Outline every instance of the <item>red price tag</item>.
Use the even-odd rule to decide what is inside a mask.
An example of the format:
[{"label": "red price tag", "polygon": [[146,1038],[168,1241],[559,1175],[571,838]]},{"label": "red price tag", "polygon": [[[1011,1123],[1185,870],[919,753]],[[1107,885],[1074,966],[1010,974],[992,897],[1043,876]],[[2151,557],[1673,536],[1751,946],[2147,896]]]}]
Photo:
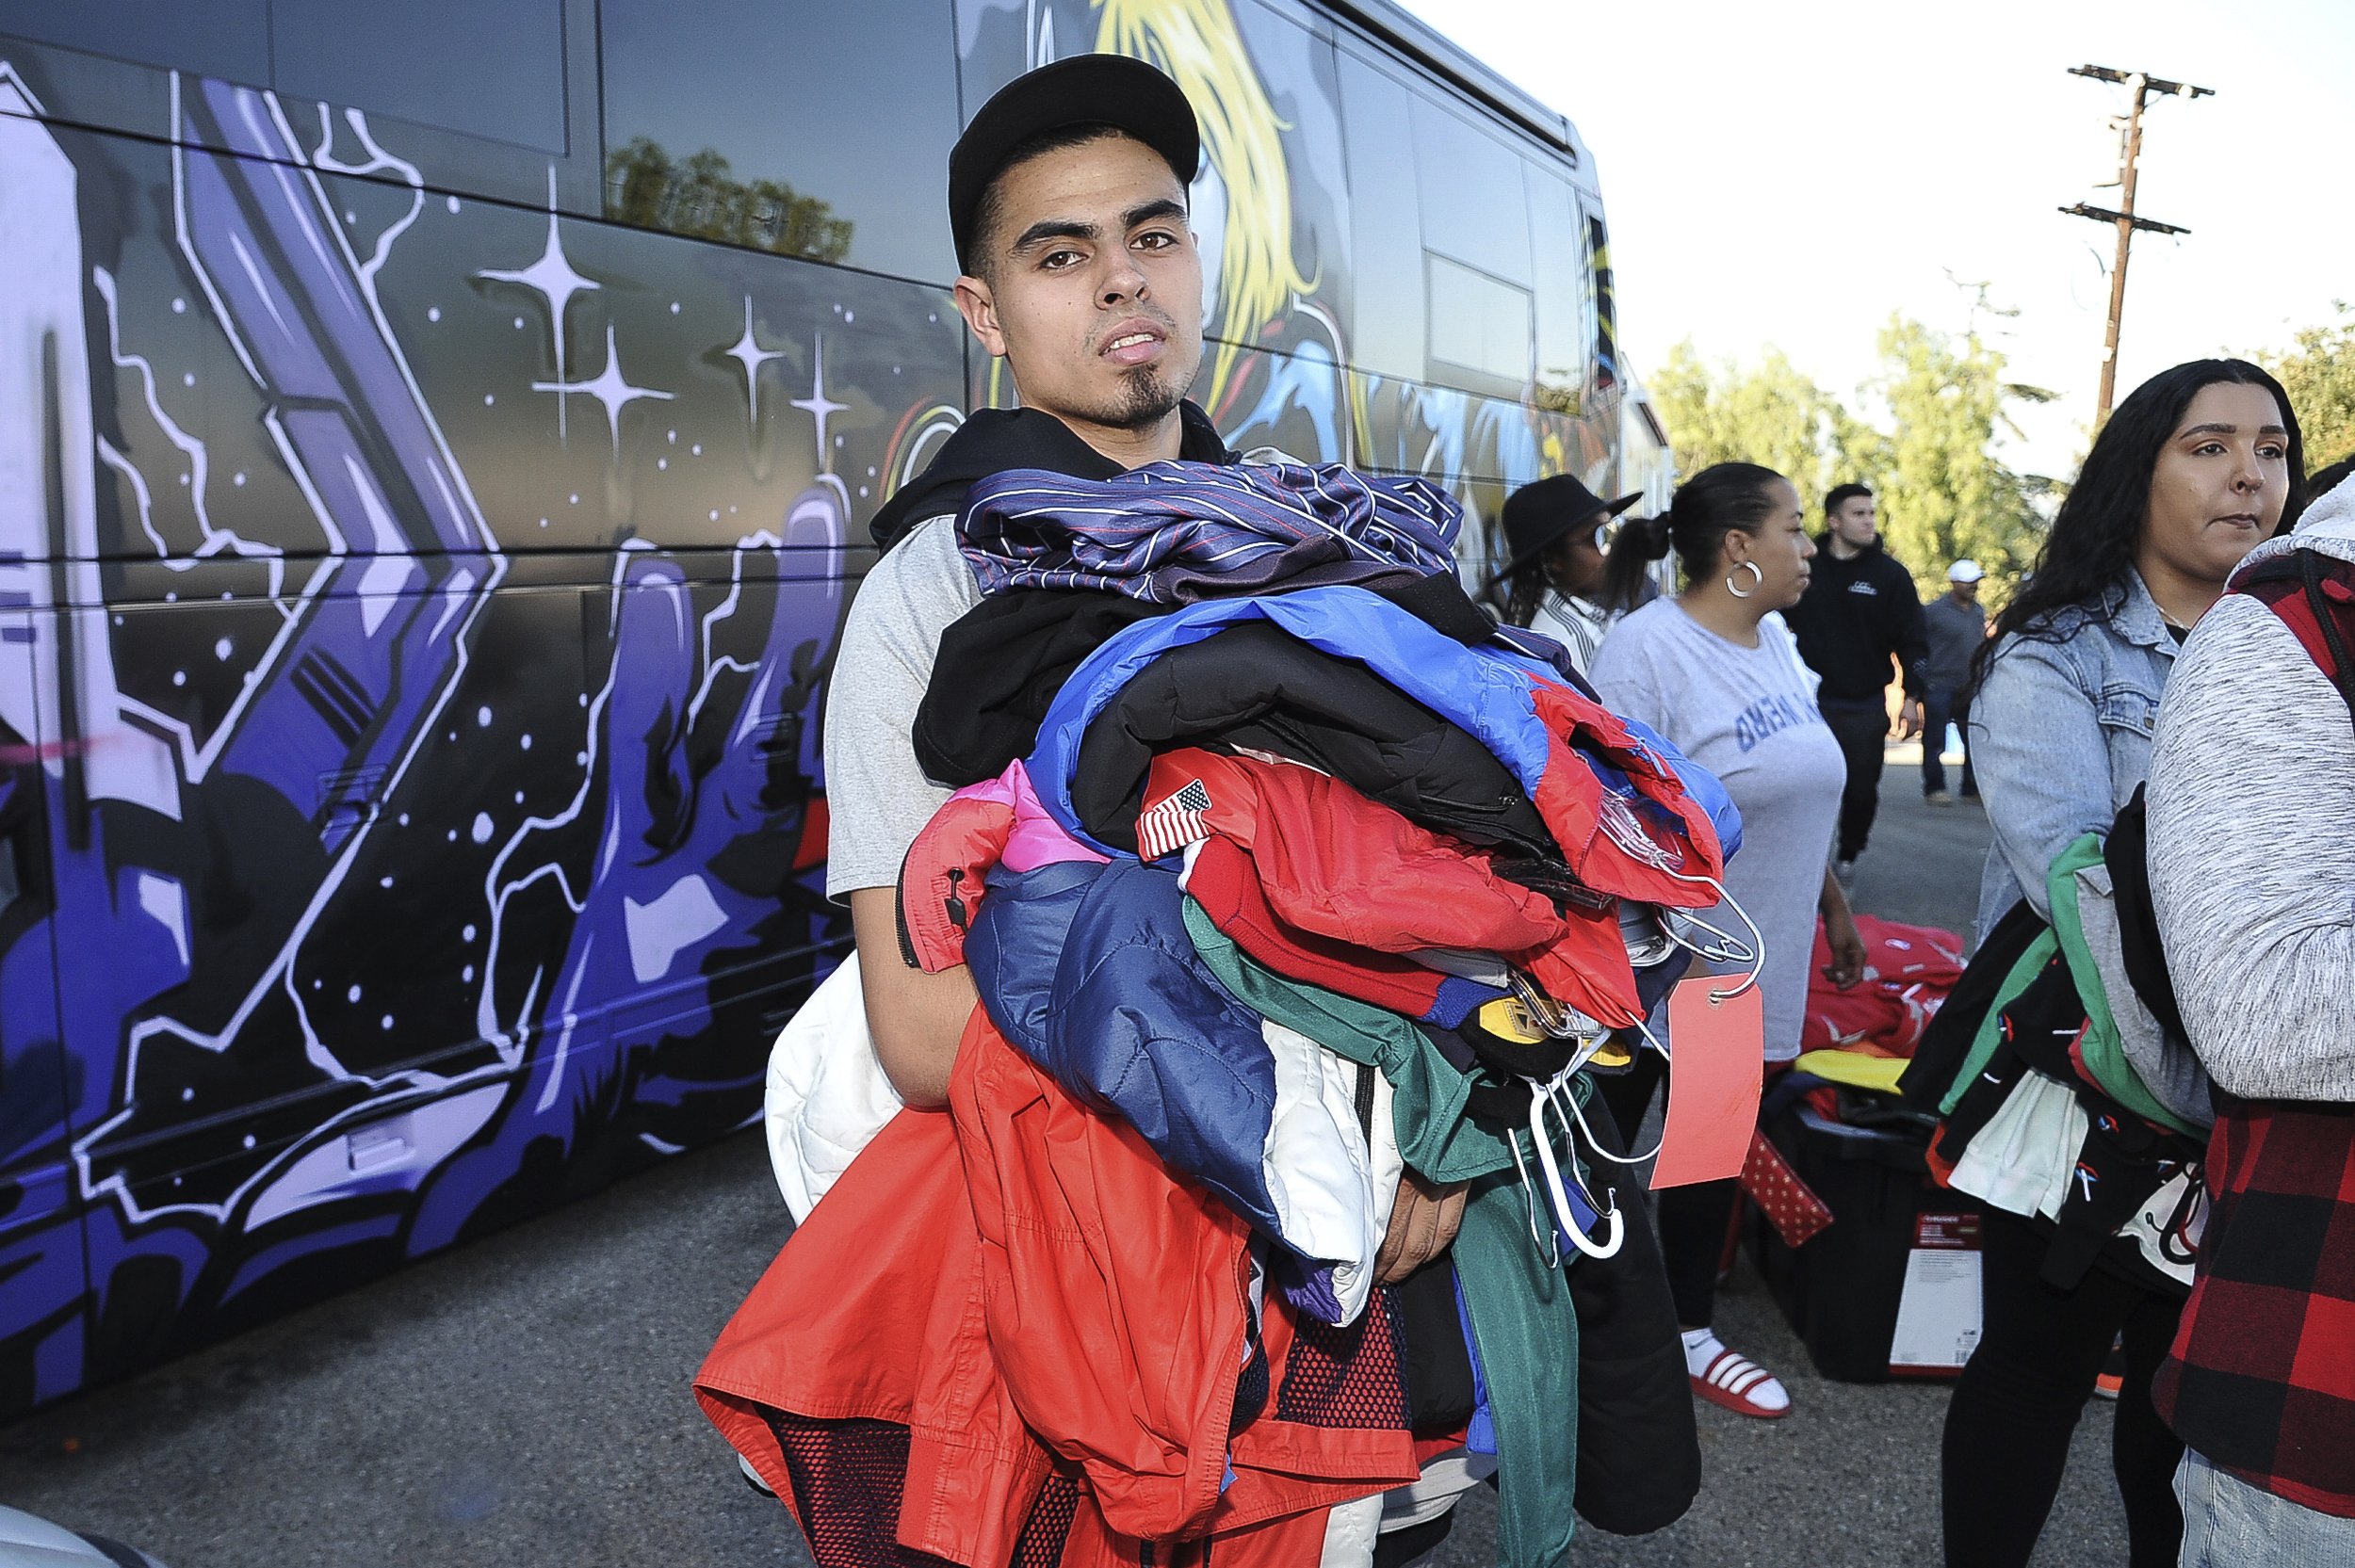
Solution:
[{"label": "red price tag", "polygon": [[1671,1059],[1668,1100],[1661,1149],[1651,1180],[1653,1189],[1735,1177],[1741,1173],[1755,1131],[1763,1069],[1762,996],[1756,985],[1727,1000],[1713,999],[1740,982],[1733,977],[1701,975],[1681,981],[1670,993],[1666,1017]]}]

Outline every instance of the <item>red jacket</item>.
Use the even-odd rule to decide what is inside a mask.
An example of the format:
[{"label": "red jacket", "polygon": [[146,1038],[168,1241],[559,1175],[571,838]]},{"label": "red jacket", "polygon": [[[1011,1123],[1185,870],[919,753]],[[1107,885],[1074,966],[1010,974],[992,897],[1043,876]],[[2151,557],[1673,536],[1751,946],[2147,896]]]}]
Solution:
[{"label": "red jacket", "polygon": [[958,1051],[948,1114],[902,1111],[860,1156],[791,1239],[722,1334],[695,1380],[705,1412],[796,1514],[822,1568],[878,1568],[898,1545],[978,1568],[1012,1563],[1137,1563],[1140,1544],[1216,1537],[1221,1565],[1293,1565],[1317,1560],[1330,1506],[1406,1483],[1419,1474],[1395,1334],[1384,1296],[1345,1330],[1297,1320],[1271,1288],[1260,1325],[1269,1371],[1261,1413],[1228,1438],[1247,1351],[1248,1227],[1194,1184],[1172,1176],[1131,1127],[1087,1112],[1002,1040],[977,1008]]},{"label": "red jacket", "polygon": [[1306,767],[1179,748],[1154,758],[1138,820],[1141,844],[1158,814],[1175,810],[1191,784],[1199,784],[1199,823],[1156,829],[1177,843],[1216,832],[1249,850],[1268,902],[1282,919],[1304,930],[1388,954],[1452,946],[1496,953],[1529,972],[1551,996],[1605,1023],[1624,1027],[1645,1013],[1614,909],[1558,913],[1548,897],[1499,876],[1490,855],[1419,825],[1342,782]]},{"label": "red jacket", "polygon": [[1817,928],[1801,1040],[1801,1049],[1844,1048],[1867,1055],[1910,1059],[1931,1021],[1963,974],[1962,939],[1941,929],[1905,925],[1860,914],[1855,921],[1868,956],[1864,981],[1844,992],[1827,978],[1833,958],[1822,925]]}]

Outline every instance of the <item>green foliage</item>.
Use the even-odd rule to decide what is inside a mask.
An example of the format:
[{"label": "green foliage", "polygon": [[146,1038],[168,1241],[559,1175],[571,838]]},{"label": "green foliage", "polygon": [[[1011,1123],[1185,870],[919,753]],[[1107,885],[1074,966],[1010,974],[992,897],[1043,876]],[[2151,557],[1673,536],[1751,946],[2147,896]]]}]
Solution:
[{"label": "green foliage", "polygon": [[1835,479],[1830,477],[1842,455],[1841,438],[1850,421],[1836,400],[1795,368],[1778,349],[1770,348],[1756,369],[1703,364],[1689,342],[1678,345],[1647,381],[1654,405],[1671,437],[1678,473],[1688,476],[1720,461],[1749,461],[1770,467],[1791,478],[1811,506]]},{"label": "green foliage", "polygon": [[1943,591],[1945,566],[1963,557],[1977,559],[1990,578],[1990,598],[2002,599],[2030,566],[2040,542],[2039,525],[2029,500],[2041,482],[2014,473],[1992,450],[1999,428],[2017,433],[2005,409],[2008,402],[2050,400],[2051,394],[2004,380],[2004,357],[1971,332],[1957,339],[1894,315],[1877,338],[1884,371],[1876,385],[1889,410],[1891,426],[1877,484],[1884,530],[1892,553],[1911,569],[1925,592]]},{"label": "green foliage", "polygon": [[1646,383],[1671,437],[1681,475],[1727,460],[1760,462],[1790,477],[1811,510],[1833,484],[1855,480],[1876,490],[1888,548],[1913,572],[1925,596],[1943,591],[1945,567],[1963,556],[1977,559],[1989,574],[1988,598],[1999,605],[2034,559],[2042,526],[2032,502],[2052,488],[2049,480],[2014,472],[1993,451],[1999,431],[2012,430],[2009,404],[2051,401],[2051,392],[2004,380],[2004,357],[1972,333],[1956,338],[1894,315],[1877,341],[1883,368],[1871,386],[1887,411],[1886,429],[1866,421],[1769,348],[1757,367],[1701,362],[1689,343],[1679,345]]},{"label": "green foliage", "polygon": [[828,262],[841,262],[849,253],[853,223],[834,218],[827,202],[797,194],[790,186],[774,180],[735,181],[727,159],[709,148],[675,162],[660,144],[642,136],[609,155],[606,175],[606,216],[633,225]]},{"label": "green foliage", "polygon": [[2304,440],[2306,461],[2311,471],[2355,455],[2355,309],[2340,302],[2337,322],[2298,331],[2294,351],[2256,356],[2282,383],[2296,410]]}]

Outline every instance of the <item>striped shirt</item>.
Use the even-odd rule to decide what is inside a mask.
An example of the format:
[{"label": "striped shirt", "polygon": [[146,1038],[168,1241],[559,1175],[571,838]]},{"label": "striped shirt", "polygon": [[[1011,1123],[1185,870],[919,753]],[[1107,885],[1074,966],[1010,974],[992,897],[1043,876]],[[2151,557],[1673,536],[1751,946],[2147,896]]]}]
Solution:
[{"label": "striped shirt", "polygon": [[1595,655],[1606,632],[1618,618],[1584,600],[1549,588],[1532,619],[1532,629],[1551,637],[1564,646],[1582,673],[1590,673]]},{"label": "striped shirt", "polygon": [[[1161,605],[1340,583],[1372,588],[1454,574],[1462,508],[1443,490],[1424,478],[1366,476],[1340,464],[1266,463],[1226,466],[1177,461],[1154,462],[1100,482],[1037,469],[1012,469],[974,483],[957,525],[958,543],[986,597],[1030,587],[1106,591]],[[1490,637],[1539,663],[1558,666],[1563,655],[1556,639],[1543,633],[1501,626]]]}]

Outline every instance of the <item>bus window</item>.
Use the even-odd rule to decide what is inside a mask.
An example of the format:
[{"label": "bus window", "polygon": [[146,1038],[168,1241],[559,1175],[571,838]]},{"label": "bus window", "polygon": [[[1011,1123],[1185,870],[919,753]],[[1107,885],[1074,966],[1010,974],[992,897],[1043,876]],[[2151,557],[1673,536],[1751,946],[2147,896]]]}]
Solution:
[{"label": "bus window", "polygon": [[1600,211],[1590,206],[1585,217],[1588,240],[1588,263],[1595,296],[1593,364],[1594,391],[1600,396],[1618,385],[1616,298],[1605,221]]},{"label": "bus window", "polygon": [[269,13],[266,0],[219,0],[200,6],[178,0],[0,0],[0,33],[122,60],[224,78],[256,86],[269,86]]},{"label": "bus window", "polygon": [[1344,47],[1339,57],[1351,217],[1352,365],[1386,377],[1419,380],[1425,374],[1423,233],[1413,176],[1415,162],[1410,92],[1392,76]]},{"label": "bus window", "polygon": [[349,105],[434,127],[558,154],[566,152],[563,0],[375,0],[362,8],[341,0],[269,0],[274,84],[283,94]]},{"label": "bus window", "polygon": [[1424,247],[1502,281],[1526,286],[1531,278],[1531,248],[1527,196],[1520,174],[1522,160],[1509,146],[1479,130],[1437,103],[1418,99],[1412,109]]},{"label": "bus window", "polygon": [[686,8],[663,0],[603,0],[599,8],[604,76],[606,215],[624,222],[942,283],[955,277],[941,192],[941,170],[958,128],[954,41],[947,8],[936,0],[868,0],[854,7],[777,6],[768,0],[710,0]]},{"label": "bus window", "polygon": [[[1428,256],[1430,358],[1456,371],[1469,370],[1517,390],[1530,378],[1532,345],[1532,307],[1530,292],[1434,253]],[[1460,375],[1443,379],[1460,382]]]},{"label": "bus window", "polygon": [[1577,412],[1581,409],[1594,333],[1588,251],[1573,190],[1567,182],[1533,162],[1524,166],[1532,225],[1536,317],[1535,396],[1539,406],[1559,412]]},{"label": "bus window", "polygon": [[44,0],[0,0],[0,32],[122,60],[273,89],[291,100],[312,99],[477,137],[562,154],[566,150],[564,0],[379,0],[364,8],[332,0],[229,0],[197,6],[168,0],[80,0],[66,6]]}]

